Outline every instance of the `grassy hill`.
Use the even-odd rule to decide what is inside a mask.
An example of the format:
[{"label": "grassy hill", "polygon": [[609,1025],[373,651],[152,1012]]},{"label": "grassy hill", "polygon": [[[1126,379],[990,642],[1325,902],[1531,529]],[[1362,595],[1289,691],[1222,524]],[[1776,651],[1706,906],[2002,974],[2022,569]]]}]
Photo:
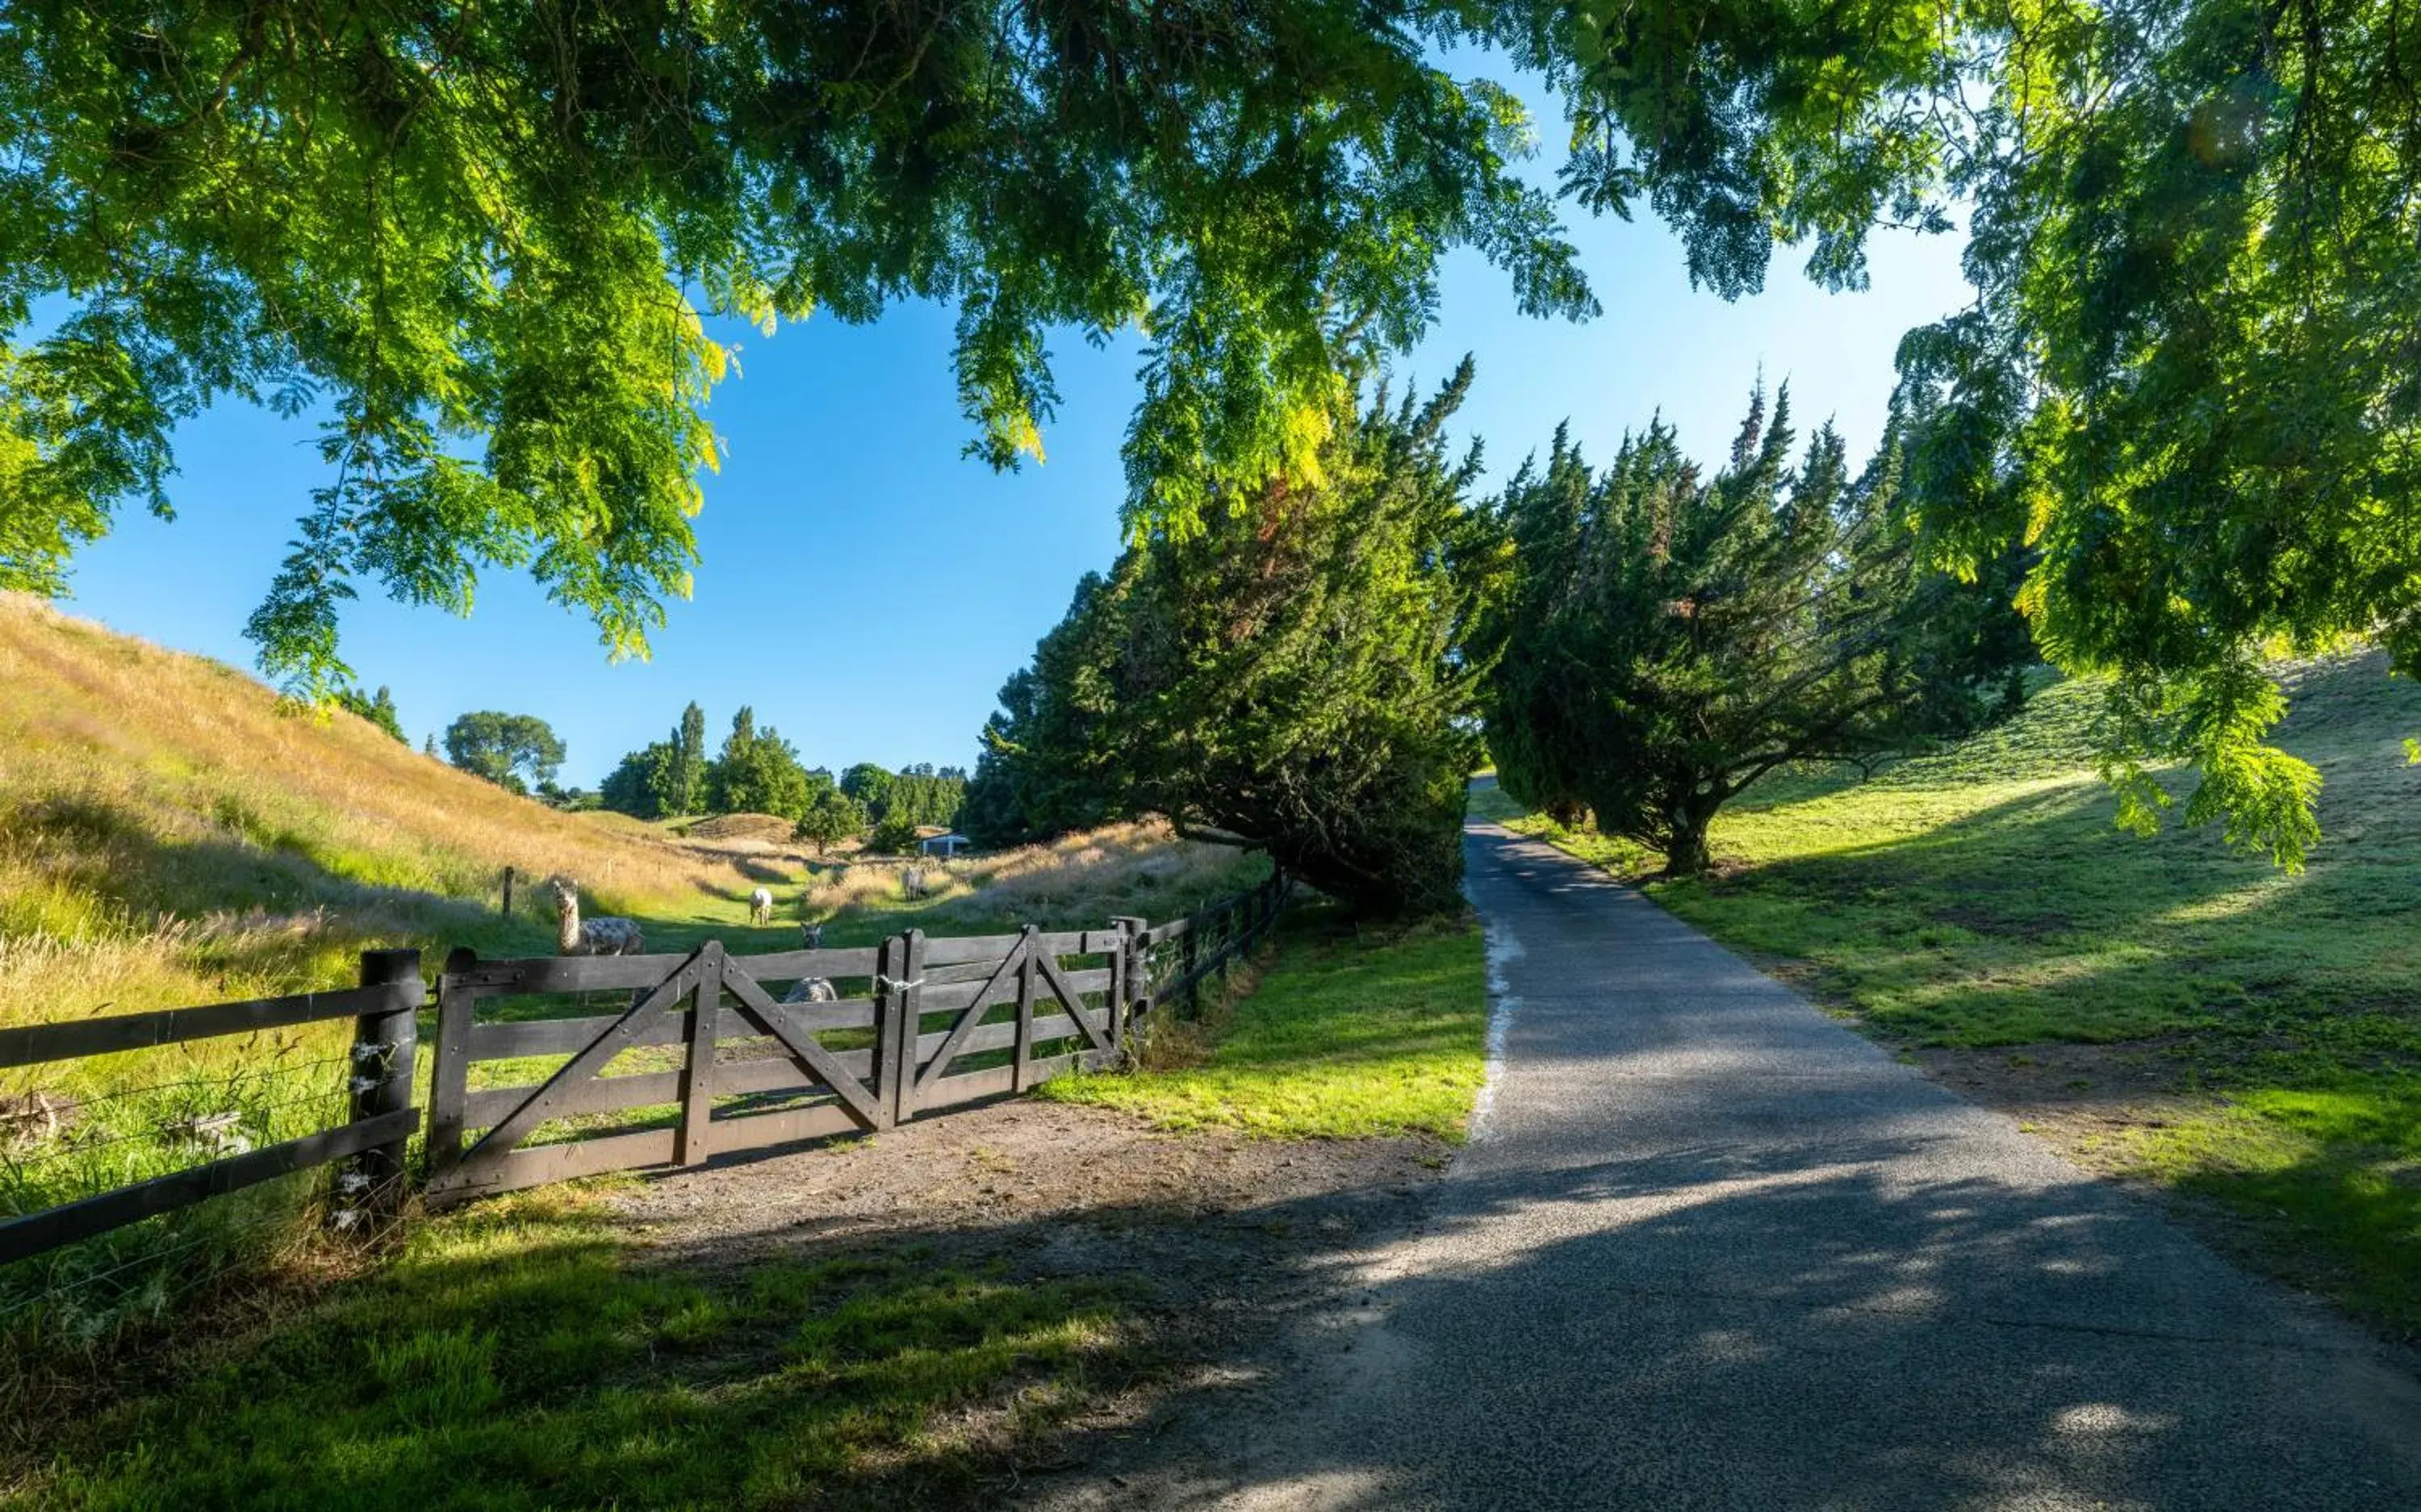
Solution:
[{"label": "grassy hill", "polygon": [[[2099,693],[2091,684],[2049,687],[2019,719],[1961,746],[1861,781],[1837,773],[1793,773],[1750,793],[1716,825],[1717,873],[1704,881],[1646,884],[1664,906],[1776,969],[1961,1091],[2011,1112],[2089,1164],[2161,1187],[2226,1246],[2407,1336],[2421,1337],[2421,772],[2406,764],[2401,740],[2421,731],[2421,689],[2386,678],[2379,657],[2351,654],[2293,668],[2295,709],[2280,740],[2323,772],[2323,843],[2299,876],[2226,849],[2212,832],[2170,830],[2146,841],[2113,828],[2114,800],[2093,776],[2088,736]],[[1654,857],[1590,834],[1555,834],[1559,842],[1621,870],[1643,874]]]},{"label": "grassy hill", "polygon": [[495,916],[502,870],[572,876],[600,903],[616,911],[690,915],[740,905],[763,861],[684,844],[617,815],[559,813],[451,769],[341,711],[324,718],[290,711],[256,679],[216,662],[161,649],[17,597],[0,598],[0,1023],[101,1009],[120,1011],[343,983],[364,944],[468,942],[496,948],[543,948],[547,935],[535,912],[515,922]]},{"label": "grassy hill", "polygon": [[[1176,841],[1163,825],[1132,825],[925,871],[930,896],[906,901],[896,863],[819,866],[770,819],[683,836],[614,814],[562,814],[451,769],[350,715],[296,713],[253,678],[209,660],[163,650],[18,596],[0,600],[0,1026],[349,986],[364,947],[470,945],[490,956],[552,953],[554,926],[538,880],[575,878],[594,909],[638,917],[652,951],[684,950],[711,933],[743,952],[793,946],[800,913],[827,921],[828,944],[857,944],[910,925],[962,935],[1029,922],[1062,927],[1139,910],[1164,918],[1260,880],[1264,859]],[[26,1211],[196,1162],[183,1124],[231,1114],[256,1146],[341,1121],[347,1024],[328,1023],[0,1073],[0,1212]],[[0,1273],[0,1347],[25,1343],[24,1328],[98,1338],[124,1317],[157,1314],[163,1277],[183,1286],[289,1244],[311,1182],[267,1186]],[[747,895],[762,883],[777,895],[776,922],[750,927]],[[512,916],[497,908],[506,866],[523,879]]]}]

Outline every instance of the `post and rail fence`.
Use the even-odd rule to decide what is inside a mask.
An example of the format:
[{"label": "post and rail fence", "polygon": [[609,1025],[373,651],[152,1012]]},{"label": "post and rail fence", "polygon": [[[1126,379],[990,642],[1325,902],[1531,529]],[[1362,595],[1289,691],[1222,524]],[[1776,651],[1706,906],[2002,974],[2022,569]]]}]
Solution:
[{"label": "post and rail fence", "polygon": [[[414,1105],[420,1014],[428,998],[417,950],[366,951],[354,989],[0,1029],[0,1071],[349,1018],[355,1027],[345,1067],[346,1123],[0,1221],[0,1267],[280,1177],[338,1162],[339,1222],[397,1216],[409,1191],[408,1143],[427,1120],[425,1195],[434,1205],[606,1171],[695,1165],[715,1155],[882,1129],[1119,1061],[1144,1016],[1177,999],[1196,1005],[1203,982],[1221,977],[1269,933],[1291,892],[1281,874],[1162,926],[1125,916],[1094,929],[938,938],[914,928],[867,947],[732,955],[715,939],[681,954],[483,960],[465,949],[449,955],[435,983],[435,1038],[426,1110]],[[609,998],[605,1011],[571,1018],[535,1015],[531,999],[568,994]],[[600,1125],[600,1115],[660,1110],[640,1127]],[[773,992],[767,984],[830,983],[828,993]],[[481,1005],[509,999],[510,1013],[483,1021]],[[515,1072],[522,1059],[558,1061],[549,1071]],[[492,1070],[475,1087],[474,1066]]]}]

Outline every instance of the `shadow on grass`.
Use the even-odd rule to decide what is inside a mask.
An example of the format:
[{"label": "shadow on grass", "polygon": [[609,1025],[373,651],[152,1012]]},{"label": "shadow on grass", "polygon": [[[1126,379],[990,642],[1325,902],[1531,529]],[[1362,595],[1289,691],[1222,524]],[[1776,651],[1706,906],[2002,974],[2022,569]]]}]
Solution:
[{"label": "shadow on grass", "polygon": [[[1320,1487],[1329,1506],[1480,1505],[1506,1489],[1506,1426],[1520,1422],[1521,1483],[1586,1488],[1590,1505],[1977,1505],[2029,1501],[2181,1505],[2179,1488],[2226,1489],[2230,1504],[2402,1508],[2421,1495],[2421,1397],[2210,1259],[2180,1267],[2158,1221],[2091,1182],[2024,1188],[1975,1179],[1907,1180],[1880,1170],[1923,1146],[1922,1130],[1811,1151],[1727,1143],[1455,1183],[1437,1205],[1429,1231],[1499,1235],[1490,1264],[1446,1263],[1432,1246],[1376,1271],[1326,1195],[1213,1211],[1120,1204],[882,1246],[791,1228],[642,1257],[598,1210],[542,1196],[498,1202],[431,1227],[397,1264],[197,1364],[180,1387],[73,1429],[36,1494],[44,1506],[654,1507],[964,1507],[1090,1487],[1103,1506],[1130,1498],[1105,1477],[1174,1473],[1198,1491],[1159,1505],[1261,1494],[1279,1506]],[[1287,1324],[1333,1311],[1347,1293],[1383,1322],[1386,1368],[1344,1379],[1282,1368]]]}]

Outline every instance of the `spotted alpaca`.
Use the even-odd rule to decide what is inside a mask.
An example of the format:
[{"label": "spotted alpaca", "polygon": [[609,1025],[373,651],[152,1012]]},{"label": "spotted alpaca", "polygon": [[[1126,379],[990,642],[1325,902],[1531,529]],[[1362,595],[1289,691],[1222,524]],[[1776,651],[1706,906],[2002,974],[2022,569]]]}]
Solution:
[{"label": "spotted alpaca", "polygon": [[643,954],[644,940],[640,927],[632,919],[617,917],[594,918],[584,921],[580,916],[576,885],[560,878],[551,884],[558,917],[557,947],[559,956],[613,956]]}]

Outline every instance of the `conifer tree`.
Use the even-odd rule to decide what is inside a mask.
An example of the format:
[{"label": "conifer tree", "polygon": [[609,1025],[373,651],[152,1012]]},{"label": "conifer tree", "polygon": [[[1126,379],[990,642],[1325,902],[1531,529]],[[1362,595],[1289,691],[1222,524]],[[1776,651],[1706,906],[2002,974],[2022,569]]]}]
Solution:
[{"label": "conifer tree", "polygon": [[1829,425],[1819,429],[1794,471],[1788,389],[1767,413],[1764,393],[1755,394],[1723,474],[1706,480],[1662,421],[1625,441],[1610,468],[1595,472],[1560,429],[1544,464],[1525,463],[1499,499],[1514,545],[1509,588],[1492,618],[1491,639],[1503,648],[1487,687],[1487,740],[1508,794],[1563,818],[1592,811],[1600,829],[1656,848],[1675,874],[1695,874],[1709,864],[1708,828],[1721,808],[1766,773],[1788,762],[1867,761],[1968,730],[2016,705],[2031,652],[2010,602],[2014,562],[1978,585],[1923,569],[1902,511],[1898,428],[1862,475],[1851,476],[1843,442]]}]

